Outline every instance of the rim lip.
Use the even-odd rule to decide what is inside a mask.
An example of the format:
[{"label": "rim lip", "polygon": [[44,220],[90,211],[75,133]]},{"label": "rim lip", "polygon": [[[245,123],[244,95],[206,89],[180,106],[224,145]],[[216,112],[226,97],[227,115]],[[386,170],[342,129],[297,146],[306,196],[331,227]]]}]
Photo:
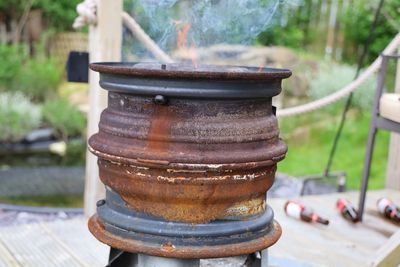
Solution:
[{"label": "rim lip", "polygon": [[172,258],[189,259],[196,258],[201,259],[210,258],[231,257],[254,253],[254,252],[263,250],[275,244],[281,236],[282,230],[278,222],[274,220],[271,224],[270,230],[266,235],[250,241],[227,245],[218,245],[214,247],[206,246],[193,247],[191,246],[176,246],[172,251],[165,250],[160,246],[156,244],[152,244],[121,237],[113,234],[105,230],[104,225],[101,223],[97,214],[96,214],[89,218],[88,225],[89,230],[96,239],[105,244],[124,251],[132,253],[139,253],[162,257]]},{"label": "rim lip", "polygon": [[[265,80],[284,79],[290,77],[292,73],[289,69],[268,68],[264,68],[240,66],[214,65],[202,65],[197,69],[189,64],[171,63],[166,64],[147,62],[96,62],[89,65],[90,69],[101,74],[123,75],[138,78],[155,78],[178,79],[184,78],[187,79],[202,79],[235,80]],[[238,68],[246,69],[248,71],[242,72],[228,70]],[[161,69],[162,64],[166,66],[166,69]],[[213,71],[204,70],[206,68],[211,68]],[[138,64],[142,65],[139,67],[133,67]],[[168,66],[173,67],[173,69],[168,69]],[[182,65],[182,69],[179,69],[179,65]],[[144,67],[148,64],[149,68]]]}]

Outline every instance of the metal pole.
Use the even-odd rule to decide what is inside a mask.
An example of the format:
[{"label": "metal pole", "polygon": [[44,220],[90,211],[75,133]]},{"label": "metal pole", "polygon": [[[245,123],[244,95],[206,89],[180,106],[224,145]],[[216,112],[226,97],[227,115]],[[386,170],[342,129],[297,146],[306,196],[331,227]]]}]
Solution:
[{"label": "metal pole", "polygon": [[142,254],[138,254],[138,263],[137,267],[161,267],[159,266],[168,267],[199,267],[200,265],[200,259],[186,259],[166,258],[162,257],[150,256]]},{"label": "metal pole", "polygon": [[268,249],[265,249],[261,251],[261,267],[268,267]]},{"label": "metal pole", "polygon": [[200,259],[186,259],[168,258],[152,256],[141,254],[130,253],[111,248],[108,267],[168,267],[200,267]]}]

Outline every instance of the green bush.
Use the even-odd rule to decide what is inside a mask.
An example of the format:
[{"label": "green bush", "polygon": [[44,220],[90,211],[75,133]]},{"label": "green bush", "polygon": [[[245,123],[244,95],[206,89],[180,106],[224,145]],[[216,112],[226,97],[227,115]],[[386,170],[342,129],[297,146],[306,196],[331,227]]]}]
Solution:
[{"label": "green bush", "polygon": [[0,69],[0,86],[3,90],[7,90],[10,86],[12,82],[17,76],[24,58],[24,54],[23,47],[19,46],[0,45],[0,56],[1,60]]},{"label": "green bush", "polygon": [[84,130],[86,126],[86,120],[83,114],[74,106],[64,99],[56,99],[58,100],[47,101],[44,105],[42,109],[44,120],[50,126],[56,129],[60,136],[65,139],[75,136],[82,135]]},{"label": "green bush", "polygon": [[19,69],[18,74],[13,81],[11,86],[13,91],[18,91],[22,92],[26,95],[30,96],[33,100],[41,102],[56,95],[56,91],[62,80],[62,69],[59,64],[56,60],[43,57],[37,57],[29,60]]},{"label": "green bush", "polygon": [[[41,9],[47,21],[49,27],[57,30],[58,31],[65,31],[72,30],[72,24],[74,20],[77,15],[76,9],[76,5],[83,0],[56,0],[58,1],[50,0],[34,0],[32,4],[31,9]],[[11,17],[17,18],[19,19],[24,11],[29,5],[29,1],[23,0],[0,0],[0,12],[5,15]]]},{"label": "green bush", "polygon": [[[319,99],[325,96],[333,93],[342,88],[353,80],[356,72],[356,70],[354,67],[347,65],[341,65],[331,62],[325,64],[321,64],[319,72],[315,78],[311,80],[309,95],[310,95],[312,99]],[[354,94],[352,101],[353,105],[354,106],[364,111],[369,111],[374,97],[374,92],[376,84],[375,78],[370,78],[359,87]]]},{"label": "green bush", "polygon": [[[347,12],[340,17],[340,21],[343,25],[344,33],[346,42],[350,42],[361,52],[360,48],[366,43],[375,15],[375,12],[379,1],[361,0],[357,0],[348,8]],[[399,0],[387,0],[384,4],[376,26],[372,40],[369,44],[367,55],[367,59],[365,63],[371,62],[378,56],[391,40],[398,33],[398,19],[400,15]],[[353,53],[349,54],[344,53],[344,59],[353,63],[355,58]]]},{"label": "green bush", "polygon": [[59,0],[55,1],[51,0],[36,0],[36,4],[35,8],[39,8],[43,10],[45,16],[48,20],[49,26],[54,29],[58,31],[64,31],[73,30],[72,25],[74,20],[77,16],[76,7],[82,0]]},{"label": "green bush", "polygon": [[34,129],[39,128],[41,121],[41,112],[40,107],[32,103],[27,97],[20,93],[14,93],[4,92],[0,94],[0,140],[4,142],[10,142],[17,141],[21,140],[24,136]]},{"label": "green bush", "polygon": [[76,139],[68,142],[67,147],[66,153],[64,157],[62,157],[60,164],[64,166],[77,166],[77,165],[81,166],[85,165],[86,155],[86,140],[84,139]]}]

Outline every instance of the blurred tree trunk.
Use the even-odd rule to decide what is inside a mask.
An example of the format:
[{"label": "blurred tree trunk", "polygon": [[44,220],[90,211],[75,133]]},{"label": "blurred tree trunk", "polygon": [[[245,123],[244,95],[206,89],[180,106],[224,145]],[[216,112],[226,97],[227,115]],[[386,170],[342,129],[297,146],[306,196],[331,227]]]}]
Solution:
[{"label": "blurred tree trunk", "polygon": [[22,14],[19,18],[17,12],[12,12],[11,29],[12,34],[13,38],[12,42],[13,44],[17,44],[21,41],[22,31],[28,19],[29,14],[32,7],[33,1],[34,0],[28,0],[25,5],[24,10]]}]

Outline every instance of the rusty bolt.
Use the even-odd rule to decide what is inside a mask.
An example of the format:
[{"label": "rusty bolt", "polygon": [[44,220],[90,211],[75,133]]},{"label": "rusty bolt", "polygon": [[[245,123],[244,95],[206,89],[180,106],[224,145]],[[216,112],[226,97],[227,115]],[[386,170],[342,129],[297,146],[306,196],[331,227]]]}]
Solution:
[{"label": "rusty bolt", "polygon": [[154,103],[159,105],[163,105],[167,103],[167,101],[166,97],[165,97],[162,95],[156,95],[154,98]]},{"label": "rusty bolt", "polygon": [[97,200],[96,206],[98,207],[102,206],[107,202],[103,199],[102,199],[98,201]]}]

